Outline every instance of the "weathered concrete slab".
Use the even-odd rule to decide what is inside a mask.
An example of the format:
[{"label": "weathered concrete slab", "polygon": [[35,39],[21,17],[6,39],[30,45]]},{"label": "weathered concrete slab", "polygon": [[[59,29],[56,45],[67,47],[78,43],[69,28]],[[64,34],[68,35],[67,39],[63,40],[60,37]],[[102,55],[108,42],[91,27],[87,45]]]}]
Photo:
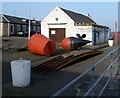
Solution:
[{"label": "weathered concrete slab", "polygon": [[10,37],[5,37],[7,38],[3,38],[2,41],[2,48],[3,50],[16,49],[20,49],[27,48],[27,44],[28,40],[27,38],[17,37],[13,37],[13,39]]}]

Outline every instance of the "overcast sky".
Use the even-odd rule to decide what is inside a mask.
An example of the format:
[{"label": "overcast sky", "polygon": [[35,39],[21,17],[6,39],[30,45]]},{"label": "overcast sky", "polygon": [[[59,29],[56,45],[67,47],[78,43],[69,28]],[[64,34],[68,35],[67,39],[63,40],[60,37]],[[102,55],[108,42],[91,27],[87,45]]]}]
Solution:
[{"label": "overcast sky", "polygon": [[[31,2],[31,17],[34,18],[35,18],[41,21],[42,20],[57,6],[59,6],[65,9],[73,11],[81,14],[86,15],[90,14],[95,22],[99,23],[98,24],[107,26],[111,28],[113,32],[115,29],[115,21],[119,20],[118,19],[118,3],[116,2]],[[2,5],[2,13],[4,14],[18,16],[28,18],[30,17],[29,10],[30,12],[30,2],[3,2]]]}]

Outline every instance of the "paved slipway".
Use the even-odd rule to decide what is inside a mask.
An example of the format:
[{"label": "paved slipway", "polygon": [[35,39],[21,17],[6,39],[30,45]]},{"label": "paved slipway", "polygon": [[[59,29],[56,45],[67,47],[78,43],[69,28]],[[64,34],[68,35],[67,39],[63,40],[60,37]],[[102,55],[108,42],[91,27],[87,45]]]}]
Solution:
[{"label": "paved slipway", "polygon": [[[2,86],[3,92],[2,90],[3,96],[50,96],[74,79],[79,75],[89,68],[91,66],[97,62],[101,59],[106,55],[117,47],[117,45],[113,47],[107,47],[100,49],[104,52],[102,54],[92,57],[87,58],[82,60],[79,60],[69,66],[58,71],[53,73],[43,75],[41,74],[31,73],[31,83],[28,87],[22,88],[18,88],[13,86],[12,83],[11,75],[10,62],[17,59],[21,58],[29,60],[33,61],[32,62],[32,66],[34,66],[35,62],[41,62],[44,60],[52,58],[50,57],[43,56],[32,54],[32,53],[28,51],[24,51],[24,52],[14,50],[4,51],[2,53],[3,58],[2,61],[2,69],[3,75]],[[72,86],[68,89],[67,89],[63,95],[68,96],[75,96],[77,93],[76,87],[77,89],[81,84],[88,83],[88,85],[91,80],[91,73],[88,73],[86,76]],[[110,58],[108,58],[97,67],[96,66],[95,73],[95,79],[97,79],[103,71],[107,68],[108,64],[110,64]],[[99,88],[103,86],[104,82],[105,82],[109,75],[109,73],[104,76],[104,77],[97,87]],[[115,90],[117,88],[113,87],[115,88],[109,86],[108,88],[110,92],[116,91]],[[108,96],[111,96],[110,93],[105,91],[106,92],[102,95]],[[64,53],[68,51],[62,51],[62,52],[58,50],[59,51],[55,54]],[[113,58],[117,57],[117,51],[114,55],[113,53]],[[114,79],[113,78],[113,83],[116,84],[114,80],[116,80],[119,78],[117,77]],[[116,92],[113,95],[117,96],[119,94]],[[97,91],[99,91],[99,89],[97,89],[95,93],[97,94]],[[83,90],[81,95],[85,92]]]}]

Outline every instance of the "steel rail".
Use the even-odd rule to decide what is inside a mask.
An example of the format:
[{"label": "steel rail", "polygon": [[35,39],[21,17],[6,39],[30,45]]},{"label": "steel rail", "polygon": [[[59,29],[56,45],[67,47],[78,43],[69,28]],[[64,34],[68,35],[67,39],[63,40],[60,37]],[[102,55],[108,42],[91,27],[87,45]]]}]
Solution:
[{"label": "steel rail", "polygon": [[120,48],[120,45],[119,47],[115,49],[111,52],[108,54],[103,58],[95,64],[92,66],[87,70],[80,75],[69,83],[62,88],[51,96],[51,98],[52,98],[59,95],[68,88],[76,82],[81,78],[84,76],[90,71],[94,68],[100,63],[113,53]]},{"label": "steel rail", "polygon": [[113,63],[108,66],[108,67],[102,74],[98,79],[93,85],[85,94],[84,96],[87,96],[94,88],[96,86],[106,73],[117,60],[119,57],[119,56],[112,62]]},{"label": "steel rail", "polygon": [[[117,67],[114,72],[110,77],[101,91],[98,96],[101,96],[108,84],[112,78],[114,74],[115,76],[117,69]],[[120,57],[120,56],[119,55],[119,57]]]},{"label": "steel rail", "polygon": [[52,98],[59,95],[68,88],[77,81],[85,75],[90,71],[91,71],[92,67],[90,68],[82,74],[80,75],[72,81],[62,88],[54,94],[50,97]]},{"label": "steel rail", "polygon": [[93,66],[95,67],[105,59],[109,56],[120,48],[120,47],[117,48],[113,50],[113,51],[108,54],[103,58],[95,64]]}]

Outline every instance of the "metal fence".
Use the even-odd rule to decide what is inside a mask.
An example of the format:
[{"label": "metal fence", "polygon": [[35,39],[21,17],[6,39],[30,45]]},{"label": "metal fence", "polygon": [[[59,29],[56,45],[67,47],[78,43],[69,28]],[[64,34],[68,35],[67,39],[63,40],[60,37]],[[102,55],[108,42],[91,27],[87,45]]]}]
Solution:
[{"label": "metal fence", "polygon": [[[52,98],[60,95],[61,94],[71,86],[83,77],[89,72],[92,71],[91,75],[92,85],[83,96],[88,96],[91,92],[91,96],[94,96],[94,90],[96,86],[106,73],[109,72],[109,77],[107,81],[104,86],[100,92],[97,96],[101,96],[106,88],[110,82],[112,78],[114,75],[118,75],[119,74],[120,64],[120,46],[117,47],[117,48],[108,54],[103,58],[95,64],[92,66],[87,70],[80,75],[72,81],[58,91],[50,97],[52,97]],[[100,63],[107,58],[110,57],[111,61],[109,62],[111,62],[109,66],[107,68],[95,82],[94,76],[95,78],[95,74],[94,71],[98,65]],[[113,60],[113,53],[117,51],[118,53],[117,57]],[[116,61],[117,63],[117,65],[115,69],[113,71],[113,63],[114,65]]]}]

